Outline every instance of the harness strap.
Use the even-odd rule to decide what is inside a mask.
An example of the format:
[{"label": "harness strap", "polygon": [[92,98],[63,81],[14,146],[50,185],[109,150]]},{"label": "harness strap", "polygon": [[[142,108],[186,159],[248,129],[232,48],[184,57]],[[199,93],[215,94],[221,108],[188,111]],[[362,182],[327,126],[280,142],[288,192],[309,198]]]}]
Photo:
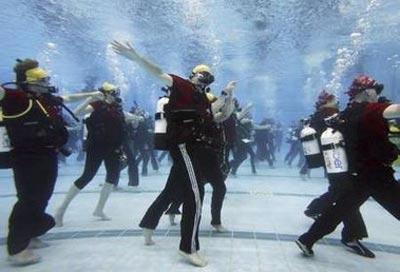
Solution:
[{"label": "harness strap", "polygon": [[323,151],[330,150],[342,147],[345,147],[345,143],[344,141],[340,141],[339,143],[332,144],[322,145],[322,149]]}]

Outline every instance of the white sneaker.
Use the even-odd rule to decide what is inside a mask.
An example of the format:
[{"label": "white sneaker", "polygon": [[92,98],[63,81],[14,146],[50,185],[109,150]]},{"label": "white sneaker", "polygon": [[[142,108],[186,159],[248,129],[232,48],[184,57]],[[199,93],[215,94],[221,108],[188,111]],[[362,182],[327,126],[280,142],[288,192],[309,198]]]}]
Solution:
[{"label": "white sneaker", "polygon": [[41,257],[35,254],[32,250],[28,249],[26,249],[16,254],[8,256],[8,261],[11,265],[16,266],[24,266],[33,264],[37,263],[41,261]]},{"label": "white sneaker", "polygon": [[93,214],[93,216],[101,218],[99,219],[105,221],[109,221],[112,219],[106,215],[103,211],[94,211]]},{"label": "white sneaker", "polygon": [[177,224],[175,221],[175,214],[171,214],[167,215],[169,216],[170,225],[172,226],[176,226]]},{"label": "white sneaker", "polygon": [[29,244],[27,248],[30,249],[40,249],[45,248],[50,246],[50,244],[45,242],[40,239],[36,237],[31,239]]},{"label": "white sneaker", "polygon": [[203,267],[207,266],[208,262],[197,252],[192,253],[190,254],[179,250],[179,254],[183,257],[184,257],[186,261],[187,261],[191,264],[198,267]]},{"label": "white sneaker", "polygon": [[228,232],[228,230],[220,224],[221,225],[210,225],[213,227],[215,231],[219,233],[223,233]]},{"label": "white sneaker", "polygon": [[152,238],[154,231],[153,229],[143,228],[143,235],[145,239],[145,245],[150,246],[155,244],[155,243],[152,239]]}]

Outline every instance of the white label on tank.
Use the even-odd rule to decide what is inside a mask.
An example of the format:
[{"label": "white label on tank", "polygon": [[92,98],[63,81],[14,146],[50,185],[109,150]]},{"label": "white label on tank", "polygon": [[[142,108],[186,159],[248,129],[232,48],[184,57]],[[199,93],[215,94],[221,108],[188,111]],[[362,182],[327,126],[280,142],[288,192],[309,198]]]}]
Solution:
[{"label": "white label on tank", "polygon": [[327,168],[327,173],[330,174],[343,173],[348,171],[348,164],[346,154],[344,149],[342,148],[337,148],[333,149],[327,150],[323,152],[325,162],[326,170]]},{"label": "white label on tank", "polygon": [[0,152],[7,152],[11,150],[11,147],[9,138],[6,130],[5,127],[0,127]]},{"label": "white label on tank", "polygon": [[316,139],[311,141],[306,141],[302,143],[304,154],[305,156],[319,154],[320,152],[320,150],[319,145],[317,140]]},{"label": "white label on tank", "polygon": [[157,133],[161,133],[162,134],[167,132],[167,123],[166,119],[159,119],[161,120],[156,120],[155,123],[155,131],[153,132]]}]

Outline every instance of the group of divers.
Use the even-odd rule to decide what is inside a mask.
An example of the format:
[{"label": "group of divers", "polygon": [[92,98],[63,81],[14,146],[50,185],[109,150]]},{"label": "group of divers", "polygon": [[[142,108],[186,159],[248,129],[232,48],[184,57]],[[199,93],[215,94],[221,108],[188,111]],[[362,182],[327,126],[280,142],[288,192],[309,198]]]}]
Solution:
[{"label": "group of divers", "polygon": [[[188,79],[167,73],[137,52],[130,43],[114,41],[111,45],[115,52],[133,62],[162,84],[164,95],[158,99],[154,118],[136,105],[129,112],[124,111],[119,88],[106,81],[96,90],[60,95],[51,83],[47,72],[33,59],[18,60],[14,68],[16,81],[2,84],[0,88],[1,126],[0,167],[13,169],[17,200],[10,214],[7,241],[8,260],[11,265],[20,266],[34,264],[42,260],[36,250],[50,245],[39,238],[54,227],[62,227],[67,207],[77,195],[94,177],[103,162],[106,170],[106,177],[93,215],[103,220],[111,220],[103,211],[108,198],[118,184],[120,173],[124,166],[128,168],[129,185],[134,191],[139,182],[138,164],[142,160],[142,175],[146,175],[149,160],[156,171],[163,157],[168,156],[172,163],[165,187],[147,210],[139,225],[142,229],[146,245],[154,244],[152,236],[164,212],[170,215],[171,224],[175,224],[174,215],[180,213],[179,208],[183,206],[180,227],[181,238],[178,252],[188,263],[200,267],[207,266],[207,260],[201,255],[198,236],[204,193],[204,185],[209,182],[212,187],[211,224],[217,233],[227,231],[221,221],[221,212],[226,191],[225,181],[229,175],[235,176],[240,165],[249,154],[252,172],[256,175],[255,160],[266,160],[272,168],[282,144],[284,134],[280,123],[267,118],[256,124],[250,114],[251,104],[241,107],[234,95],[235,81],[228,82],[219,95],[212,94],[209,87],[215,80],[212,70],[207,65],[201,64],[194,67]],[[320,93],[315,104],[315,113],[291,126],[287,141],[291,146],[284,160],[289,166],[299,154],[300,173],[304,178],[312,168],[322,168],[329,183],[328,191],[308,204],[304,214],[315,220],[310,228],[295,241],[304,256],[313,257],[313,245],[343,222],[342,242],[345,247],[364,257],[374,258],[375,254],[360,241],[369,236],[359,208],[370,196],[396,218],[400,220],[400,184],[395,180],[392,165],[400,154],[398,147],[400,130],[395,120],[400,117],[400,106],[381,96],[384,86],[368,75],[357,75],[346,92],[349,97],[348,105],[340,112],[335,95],[325,90]],[[53,193],[58,173],[58,160],[68,155],[81,138],[84,152],[77,157],[86,159],[82,176],[73,182],[53,216],[46,213],[48,202]],[[80,103],[73,111],[66,107],[67,103]],[[71,120],[82,121],[84,126],[71,126]],[[158,158],[155,150],[163,150]]]}]

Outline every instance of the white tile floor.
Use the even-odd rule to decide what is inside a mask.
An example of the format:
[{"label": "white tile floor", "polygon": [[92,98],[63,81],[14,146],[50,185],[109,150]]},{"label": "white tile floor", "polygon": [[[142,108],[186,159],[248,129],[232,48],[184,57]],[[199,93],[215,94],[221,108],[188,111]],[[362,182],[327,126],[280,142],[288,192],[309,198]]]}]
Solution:
[{"label": "white tile floor", "polygon": [[[47,237],[53,246],[39,251],[44,260],[39,264],[23,268],[14,268],[7,265],[4,239],[0,241],[2,249],[0,253],[0,271],[72,272],[77,271],[170,271],[286,271],[400,271],[400,230],[398,221],[392,217],[373,201],[369,201],[361,208],[371,237],[365,241],[373,244],[377,258],[372,260],[360,257],[347,251],[340,246],[334,245],[340,237],[341,226],[329,237],[335,239],[324,241],[314,247],[316,255],[313,259],[303,258],[292,240],[307,229],[312,222],[303,215],[303,210],[312,198],[327,189],[321,172],[313,171],[311,180],[303,181],[297,176],[297,169],[288,169],[284,168],[270,169],[261,165],[256,176],[251,176],[249,167],[245,165],[239,172],[239,178],[228,178],[228,192],[223,209],[223,222],[232,232],[220,237],[214,237],[209,225],[210,217],[210,193],[206,193],[201,226],[202,236],[200,240],[202,252],[208,259],[210,265],[203,269],[193,268],[182,261],[177,253],[179,227],[170,227],[166,217],[162,219],[159,226],[160,232],[155,238],[157,244],[152,247],[144,247],[138,224],[146,209],[164,185],[168,167],[163,167],[160,172],[141,179],[141,192],[137,193],[118,191],[112,194],[106,208],[106,213],[114,219],[108,222],[96,221],[91,215],[98,197],[99,185],[104,180],[104,168],[92,182],[72,203],[66,214],[64,228],[53,229]],[[11,172],[3,170],[0,173],[0,238],[6,237],[8,215],[15,200]],[[61,166],[59,179],[48,209],[51,214],[60,203],[72,181],[79,176],[82,167],[78,165]],[[120,184],[124,188],[127,183],[127,175],[123,173]]]}]

